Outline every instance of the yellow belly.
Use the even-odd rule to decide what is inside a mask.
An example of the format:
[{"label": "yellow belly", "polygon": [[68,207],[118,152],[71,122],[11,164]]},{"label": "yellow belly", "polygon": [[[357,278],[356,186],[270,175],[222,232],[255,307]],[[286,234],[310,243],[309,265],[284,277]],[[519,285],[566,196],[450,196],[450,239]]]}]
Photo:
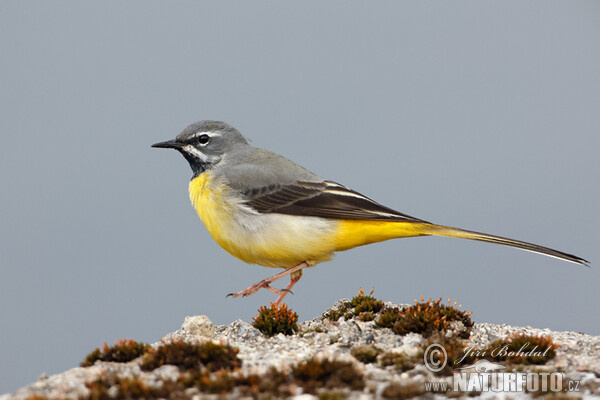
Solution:
[{"label": "yellow belly", "polygon": [[310,266],[330,259],[335,251],[340,251],[367,244],[400,237],[419,236],[419,224],[394,222],[355,220],[339,220],[311,217],[294,216],[274,213],[268,214],[260,214],[244,206],[242,200],[230,192],[225,184],[211,176],[207,171],[192,180],[189,185],[190,200],[214,240],[232,255],[248,263],[253,263],[268,267],[290,268],[303,262],[308,262]]}]

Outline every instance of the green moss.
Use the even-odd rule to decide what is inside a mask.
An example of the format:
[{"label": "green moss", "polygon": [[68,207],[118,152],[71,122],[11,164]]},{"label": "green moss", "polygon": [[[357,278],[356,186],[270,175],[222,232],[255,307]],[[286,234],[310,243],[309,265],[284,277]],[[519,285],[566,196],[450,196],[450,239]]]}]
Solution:
[{"label": "green moss", "polygon": [[363,322],[367,322],[372,321],[374,320],[376,316],[373,312],[367,311],[368,312],[363,312],[358,315],[358,319]]},{"label": "green moss", "polygon": [[[431,357],[428,362],[446,366],[440,371],[436,372],[436,374],[447,376],[449,376],[456,372],[455,369],[467,365],[473,364],[478,359],[470,355],[467,355],[465,351],[466,347],[466,342],[458,337],[456,336],[447,337],[443,334],[437,333],[431,336],[422,346],[423,350],[434,344],[444,347],[445,353],[439,352],[433,352],[427,356]],[[420,360],[423,360],[423,351],[419,356]]]},{"label": "green moss", "polygon": [[212,344],[211,348],[179,341],[167,344],[151,350],[144,356],[143,369],[148,370],[167,364],[177,365],[182,373],[176,381],[165,380],[149,385],[140,378],[119,378],[116,374],[102,376],[94,381],[85,383],[90,393],[84,398],[93,400],[166,399],[190,399],[193,393],[188,390],[195,387],[200,393],[223,395],[235,391],[243,397],[266,399],[289,397],[297,393],[295,387],[302,387],[305,393],[319,394],[326,399],[340,399],[346,397],[344,390],[361,390],[365,387],[364,376],[356,370],[353,363],[349,362],[311,359],[301,363],[293,368],[289,375],[272,368],[264,374],[244,376],[240,371],[231,371],[240,365],[234,349]]},{"label": "green moss", "polygon": [[[89,391],[89,396],[80,399],[102,400],[159,399],[192,399],[192,394],[187,390],[195,387],[200,393],[223,395],[231,392],[236,388],[242,397],[260,398],[264,399],[289,397],[294,394],[292,388],[292,379],[287,375],[272,368],[262,375],[241,376],[226,370],[219,370],[213,373],[206,370],[193,369],[185,371],[176,381],[164,380],[150,386],[139,378],[120,378],[116,375],[104,376],[85,384]],[[108,393],[117,395],[112,398]],[[35,400],[46,400],[44,399],[31,399]]]},{"label": "green moss", "polygon": [[221,369],[232,370],[241,366],[241,360],[237,357],[238,349],[225,344],[226,345],[217,344],[210,341],[198,344],[185,342],[187,341],[178,340],[150,349],[143,358],[141,368],[144,370],[152,370],[166,364],[178,366],[182,370],[186,370],[203,368],[209,371],[216,371]]},{"label": "green moss", "polygon": [[[177,342],[177,351],[171,351],[168,360],[161,356],[157,364],[170,364],[177,365],[182,369],[180,377],[175,381],[165,380],[149,384],[140,378],[119,378],[116,374],[104,375],[93,381],[85,382],[90,394],[85,399],[99,400],[162,399],[190,399],[195,393],[188,390],[193,388],[204,394],[226,395],[233,392],[241,397],[261,399],[287,398],[297,393],[297,387],[302,387],[305,393],[319,394],[323,399],[341,399],[346,397],[344,390],[362,390],[365,384],[363,375],[355,369],[354,364],[350,362],[311,359],[301,363],[292,369],[290,375],[271,367],[265,374],[243,376],[240,371],[231,371],[231,366],[221,362],[221,369],[213,369],[217,366],[205,360],[200,361],[205,368],[197,368],[198,364],[191,361],[190,352],[197,362],[198,349],[183,349],[182,343]],[[163,351],[169,345],[162,345]],[[182,362],[180,355],[185,355]]]},{"label": "green moss", "polygon": [[291,383],[291,377],[284,373],[279,371],[272,366],[264,375],[251,375],[246,377],[238,378],[236,382],[236,386],[239,390],[242,396],[262,399],[275,398],[283,398],[292,396],[294,394],[293,387]]},{"label": "green moss", "polygon": [[[115,376],[102,376],[95,380],[85,384],[89,391],[89,395],[84,399],[95,400],[110,400],[153,399],[176,398],[181,399],[185,398],[182,388],[176,382],[166,381],[156,387],[147,385],[141,378],[119,378]],[[108,390],[113,387],[117,387],[116,396],[110,396]]]},{"label": "green moss", "polygon": [[376,315],[384,308],[384,303],[381,301],[370,295],[365,295],[363,290],[360,288],[358,295],[353,297],[352,299],[343,303],[338,309],[330,310],[324,314],[324,317],[332,321],[337,321],[341,317],[348,319],[358,316],[359,320],[364,321],[370,321],[374,319]]},{"label": "green moss", "polygon": [[127,378],[119,381],[118,384],[118,390],[116,398],[119,399],[131,399],[154,398],[159,398],[168,397],[170,388],[166,386],[164,382],[160,387],[152,387],[148,385],[140,378]]},{"label": "green moss", "polygon": [[201,393],[218,394],[223,394],[232,391],[236,384],[236,379],[229,371],[221,370],[211,373],[205,370],[194,369],[196,370],[188,370],[185,374],[180,377],[178,382],[185,388],[196,387]]},{"label": "green moss", "polygon": [[93,365],[96,361],[119,362],[128,362],[141,356],[151,347],[148,344],[140,343],[130,339],[121,339],[123,340],[116,341],[114,346],[108,346],[105,342],[102,351],[98,348],[87,355],[83,362],[80,363],[80,366],[85,367]]},{"label": "green moss", "polygon": [[293,368],[292,373],[296,384],[302,387],[305,393],[315,394],[318,389],[335,389],[348,388],[352,390],[362,390],[365,385],[363,374],[357,370],[351,362],[324,359],[320,360],[315,358],[311,358]]},{"label": "green moss", "polygon": [[[102,360],[102,351],[98,348],[96,348],[96,349],[89,353],[85,358],[80,364],[81,367],[87,367],[95,364],[96,361]],[[106,347],[106,342],[105,345]]]},{"label": "green moss", "polygon": [[89,391],[89,395],[84,398],[92,400],[102,400],[109,399],[108,390],[112,385],[112,384],[108,382],[106,378],[99,378],[94,381],[86,382],[85,385]]},{"label": "green moss", "polygon": [[211,374],[206,371],[188,370],[180,380],[182,387],[187,388],[194,387],[203,393],[219,394],[231,392],[235,387],[242,396],[257,398],[284,398],[295,394],[294,386],[302,387],[304,392],[314,394],[330,390],[335,390],[328,395],[340,396],[336,393],[340,389],[347,388],[353,390],[362,390],[364,386],[364,376],[349,362],[325,360],[319,360],[312,358],[295,366],[289,375],[272,368],[264,374],[260,375],[238,376],[222,370]]},{"label": "green moss", "polygon": [[466,329],[458,334],[462,337],[468,337],[473,324],[470,318],[471,313],[460,310],[455,307],[456,303],[449,305],[441,304],[441,298],[436,301],[429,300],[425,301],[421,297],[421,301],[412,306],[403,309],[393,308],[387,308],[383,310],[376,324],[380,327],[390,328],[395,333],[399,335],[405,335],[412,332],[421,334],[427,338],[437,332],[441,332],[447,330],[453,321],[460,321]]},{"label": "green moss", "polygon": [[395,366],[396,370],[403,372],[413,369],[418,362],[419,362],[419,358],[409,356],[404,353],[400,352],[386,352],[381,355],[380,360],[380,364],[383,366],[388,366],[392,365]]},{"label": "green moss", "polygon": [[383,309],[384,305],[382,301],[375,298],[369,295],[367,296],[359,294],[351,299],[350,303],[350,307],[354,308],[353,315],[358,315],[365,312],[377,313]]},{"label": "green moss", "polygon": [[346,301],[337,308],[335,309],[331,309],[324,313],[323,317],[333,322],[338,321],[342,317],[349,319],[354,314],[350,311],[352,307],[350,301]]},{"label": "green moss", "polygon": [[545,364],[556,356],[555,351],[558,347],[552,340],[551,336],[543,336],[529,335],[522,333],[516,333],[505,338],[496,340],[491,343],[486,351],[487,357],[490,361],[503,362],[510,364],[529,364],[540,365]]},{"label": "green moss", "polygon": [[374,363],[376,360],[378,355],[382,353],[383,351],[377,347],[371,344],[367,345],[362,345],[356,346],[351,349],[351,354],[359,361],[366,364],[369,363]]},{"label": "green moss", "polygon": [[376,326],[386,328],[393,328],[394,324],[401,318],[401,312],[400,308],[396,307],[385,307],[380,314],[379,318],[376,322]]},{"label": "green moss", "polygon": [[278,304],[272,302],[270,308],[263,306],[259,308],[257,316],[253,318],[253,326],[268,336],[273,336],[279,333],[282,333],[286,335],[292,335],[298,331],[297,320],[298,322],[298,315],[290,309],[289,310],[285,304],[276,305]]}]

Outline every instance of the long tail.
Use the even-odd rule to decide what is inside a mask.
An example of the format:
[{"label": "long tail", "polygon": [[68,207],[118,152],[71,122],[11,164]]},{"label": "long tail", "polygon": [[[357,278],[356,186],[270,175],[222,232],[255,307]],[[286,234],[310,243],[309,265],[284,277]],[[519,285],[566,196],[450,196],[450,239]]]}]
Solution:
[{"label": "long tail", "polygon": [[577,256],[542,246],[530,243],[498,236],[497,236],[445,226],[430,224],[424,224],[420,226],[424,234],[451,237],[468,239],[503,245],[517,248],[549,256],[589,267],[589,262],[586,260]]}]

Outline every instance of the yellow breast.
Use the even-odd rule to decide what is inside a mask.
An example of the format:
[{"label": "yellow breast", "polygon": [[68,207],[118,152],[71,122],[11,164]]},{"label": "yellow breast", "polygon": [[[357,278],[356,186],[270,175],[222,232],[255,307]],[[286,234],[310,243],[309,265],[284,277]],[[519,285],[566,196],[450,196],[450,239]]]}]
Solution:
[{"label": "yellow breast", "polygon": [[219,239],[225,235],[225,233],[222,228],[229,224],[233,215],[230,205],[225,202],[226,196],[226,186],[214,181],[212,177],[208,172],[204,172],[191,180],[189,184],[189,192],[190,200],[197,213],[214,239],[220,244]]}]

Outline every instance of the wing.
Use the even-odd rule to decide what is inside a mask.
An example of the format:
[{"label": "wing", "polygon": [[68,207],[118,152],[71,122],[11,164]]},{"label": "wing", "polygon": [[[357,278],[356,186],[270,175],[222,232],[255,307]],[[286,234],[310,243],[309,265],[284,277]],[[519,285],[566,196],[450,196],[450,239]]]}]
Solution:
[{"label": "wing", "polygon": [[414,222],[427,222],[422,220],[406,215],[384,206],[355,191],[332,181],[324,181],[320,182],[298,182],[286,185],[275,184],[245,191],[244,194],[247,199],[246,204],[261,213],[272,213],[329,218],[359,220],[380,220]]}]

